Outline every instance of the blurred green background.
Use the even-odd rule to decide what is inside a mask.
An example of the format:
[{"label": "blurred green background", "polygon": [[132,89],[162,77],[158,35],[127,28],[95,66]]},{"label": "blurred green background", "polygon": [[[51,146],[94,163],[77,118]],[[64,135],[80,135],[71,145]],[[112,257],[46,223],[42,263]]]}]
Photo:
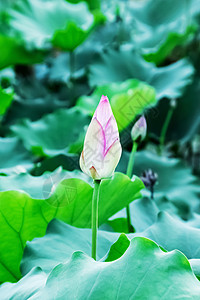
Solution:
[{"label": "blurred green background", "polygon": [[[20,157],[32,174],[38,175],[47,170],[55,170],[60,164],[69,171],[78,168],[78,156],[81,150],[86,127],[95,108],[102,94],[106,94],[109,98],[121,133],[121,139],[124,149],[130,150],[131,143],[130,129],[139,114],[146,114],[148,125],[148,136],[142,148],[148,146],[158,149],[160,143],[168,146],[164,150],[167,156],[184,157],[192,164],[194,171],[199,172],[199,164],[200,84],[199,61],[200,45],[200,6],[198,0],[161,0],[109,1],[104,1],[24,0],[13,1],[1,0],[0,11],[0,133],[2,137],[0,151],[6,146],[7,151],[0,158],[2,173],[9,173],[15,165],[22,165],[17,156],[20,152]],[[166,118],[171,118],[164,137],[160,139],[162,128]],[[6,155],[12,157],[13,163],[6,161]]]},{"label": "blurred green background", "polygon": [[[20,264],[26,242],[44,235],[48,224],[55,216],[68,224],[64,224],[66,238],[74,236],[73,251],[81,248],[84,243],[77,228],[70,229],[70,225],[85,228],[91,227],[86,218],[91,215],[87,205],[86,214],[79,218],[82,211],[82,200],[87,204],[92,194],[92,187],[85,182],[92,183],[83,173],[79,172],[79,158],[88,124],[102,94],[108,95],[119,129],[124,153],[116,170],[125,173],[132,145],[130,130],[140,115],[145,114],[148,130],[146,139],[140,144],[136,155],[133,173],[140,176],[144,170],[150,169],[157,173],[158,179],[154,192],[154,202],[147,198],[150,194],[147,188],[143,193],[144,197],[133,202],[130,206],[132,217],[131,221],[136,233],[154,240],[162,247],[168,250],[179,249],[190,259],[200,259],[199,245],[200,211],[199,199],[200,191],[200,76],[200,0],[144,0],[110,1],[90,0],[86,1],[70,0],[0,0],[0,183],[1,199],[0,208],[1,238],[2,242],[0,248],[3,263],[0,269],[0,282],[17,280],[21,279]],[[134,188],[127,189],[127,183],[134,185],[124,174],[117,174],[111,181],[110,194],[105,192],[102,211],[101,229],[119,232],[127,232],[127,224],[123,210],[126,205],[124,201],[134,201]],[[58,213],[48,197],[55,191],[55,186],[64,178],[72,179],[77,178],[77,187],[72,186],[77,194],[75,198],[77,218],[73,219],[74,209],[65,209],[66,203],[61,203],[63,215]],[[24,232],[22,236],[16,235],[21,221]],[[58,201],[65,199],[61,187]],[[56,221],[50,225],[50,229],[61,225]],[[112,232],[112,244],[116,239],[116,233]],[[27,251],[24,260],[31,261]],[[25,198],[29,204],[24,212]],[[103,248],[103,256],[110,247]],[[195,274],[200,275],[199,266]],[[27,196],[18,190],[28,192]],[[61,232],[60,239],[65,240]]]}]

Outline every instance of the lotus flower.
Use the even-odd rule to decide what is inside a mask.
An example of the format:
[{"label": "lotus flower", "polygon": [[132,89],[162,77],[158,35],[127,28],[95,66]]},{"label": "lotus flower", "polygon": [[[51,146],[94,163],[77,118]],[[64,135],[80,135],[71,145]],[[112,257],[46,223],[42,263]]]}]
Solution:
[{"label": "lotus flower", "polygon": [[147,129],[147,125],[146,120],[144,116],[142,116],[134,125],[131,131],[131,135],[132,139],[134,142],[138,142],[142,141],[146,137]]},{"label": "lotus flower", "polygon": [[117,124],[111,109],[108,98],[106,96],[102,96],[89,126],[85,137],[84,146],[80,159],[80,166],[83,172],[90,176],[96,180],[109,177],[113,175],[115,169],[120,159],[122,150],[121,145],[119,139],[119,134]]}]

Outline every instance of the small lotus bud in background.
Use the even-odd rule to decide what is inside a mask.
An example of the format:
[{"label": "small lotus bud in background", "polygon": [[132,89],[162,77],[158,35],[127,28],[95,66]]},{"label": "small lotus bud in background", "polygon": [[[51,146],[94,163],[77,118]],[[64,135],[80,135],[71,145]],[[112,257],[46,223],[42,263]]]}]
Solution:
[{"label": "small lotus bud in background", "polygon": [[117,124],[111,109],[108,98],[106,96],[102,96],[87,131],[85,138],[83,150],[80,159],[80,166],[83,172],[90,176],[96,180],[112,176],[121,156],[122,148],[119,139],[119,134]]},{"label": "small lotus bud in background", "polygon": [[146,120],[144,116],[142,116],[134,125],[131,131],[131,136],[133,141],[138,143],[139,142],[143,141],[145,139],[147,131],[147,125]]}]

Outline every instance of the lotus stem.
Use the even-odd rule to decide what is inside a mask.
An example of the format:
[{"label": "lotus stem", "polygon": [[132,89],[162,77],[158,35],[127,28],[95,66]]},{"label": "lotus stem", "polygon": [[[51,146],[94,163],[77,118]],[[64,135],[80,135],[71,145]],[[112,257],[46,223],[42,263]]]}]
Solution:
[{"label": "lotus stem", "polygon": [[[135,154],[137,150],[138,144],[135,142],[133,142],[132,150],[130,156],[128,164],[127,169],[126,175],[130,177],[128,178],[131,178],[133,169]],[[133,228],[131,224],[130,208],[129,205],[127,205],[126,210],[127,220],[128,230],[129,232],[133,232]]]},{"label": "lotus stem", "polygon": [[98,211],[99,193],[101,180],[94,180],[94,188],[92,202],[92,218],[91,222],[92,228],[92,257],[95,261],[96,260],[97,244],[97,239],[98,221]]}]

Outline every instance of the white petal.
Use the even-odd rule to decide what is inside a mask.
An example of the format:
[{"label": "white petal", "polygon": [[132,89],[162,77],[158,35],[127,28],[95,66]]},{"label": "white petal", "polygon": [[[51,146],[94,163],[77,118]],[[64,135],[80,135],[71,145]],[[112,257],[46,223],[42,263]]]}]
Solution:
[{"label": "white petal", "polygon": [[96,170],[102,163],[104,158],[105,142],[105,136],[102,128],[100,124],[95,117],[91,122],[88,128],[85,139],[84,143],[84,147],[83,152],[84,150],[84,157],[85,167],[89,170],[93,166]]},{"label": "white petal", "polygon": [[98,120],[102,127],[104,129],[108,121],[113,114],[111,108],[108,98],[106,96],[102,96],[100,101],[96,109],[94,114],[94,118],[96,118]]},{"label": "white petal", "polygon": [[119,161],[121,156],[122,150],[122,148],[119,140],[116,140],[110,147],[108,150],[106,155],[104,159],[103,166],[101,169],[97,169],[97,171],[101,178],[106,178],[112,176]]},{"label": "white petal", "polygon": [[81,170],[86,174],[90,176],[91,176],[89,169],[86,168],[84,160],[84,151],[82,151],[79,162]]},{"label": "white petal", "polygon": [[115,120],[114,116],[111,116],[111,117],[108,122],[106,126],[104,131],[105,135],[106,143],[106,152],[113,143],[115,141],[118,139],[119,139],[119,134],[116,120]]}]

